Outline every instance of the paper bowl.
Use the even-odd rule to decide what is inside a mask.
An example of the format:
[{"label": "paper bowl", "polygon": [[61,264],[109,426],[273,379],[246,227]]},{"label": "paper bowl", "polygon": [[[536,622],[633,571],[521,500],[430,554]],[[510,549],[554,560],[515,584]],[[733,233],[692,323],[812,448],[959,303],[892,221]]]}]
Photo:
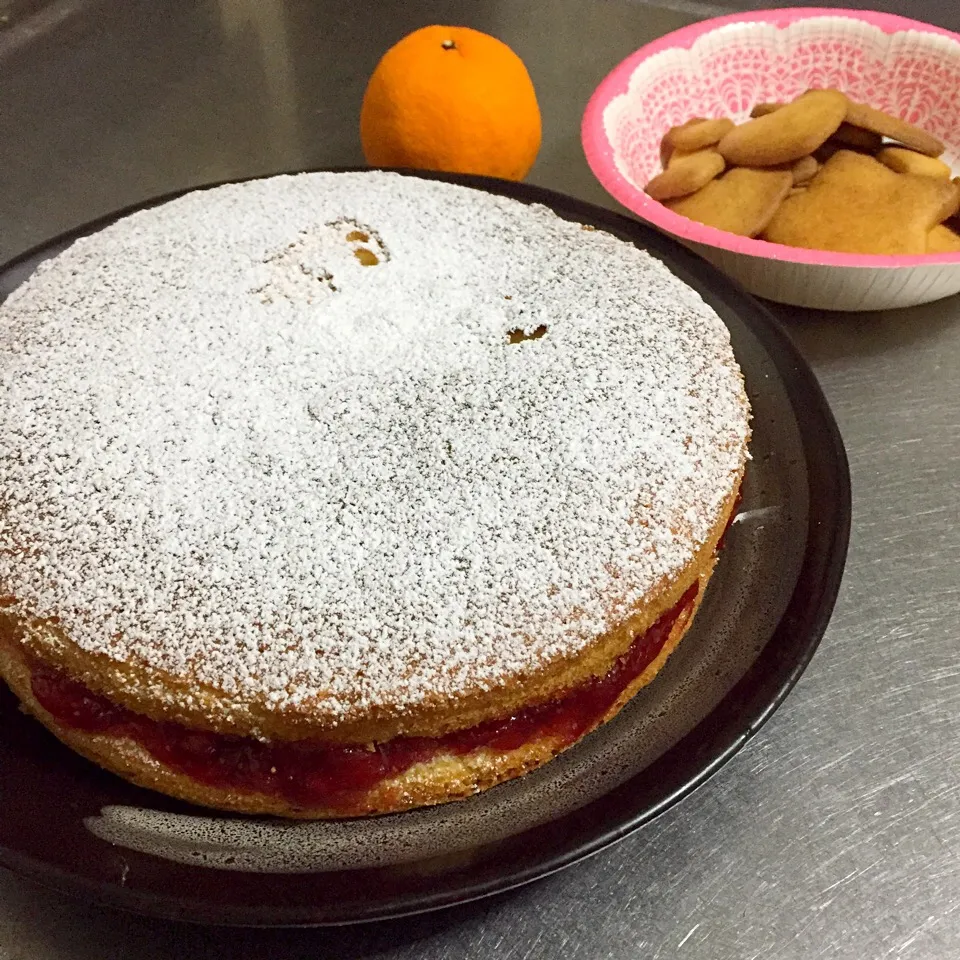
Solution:
[{"label": "paper bowl", "polygon": [[785,246],[738,236],[690,221],[648,197],[642,187],[660,170],[659,143],[666,130],[694,116],[746,119],[756,102],[789,100],[811,87],[836,87],[856,99],[915,123],[947,143],[944,159],[957,173],[960,160],[960,36],[921,22],[879,13],[823,8],[754,11],[705,21],[670,34],[638,50],[615,68],[598,87],[584,112],[582,142],[589,165],[606,190],[631,211],[674,236],[759,296],[798,306],[854,311],[913,306],[960,292],[960,254],[889,256],[832,253]]}]

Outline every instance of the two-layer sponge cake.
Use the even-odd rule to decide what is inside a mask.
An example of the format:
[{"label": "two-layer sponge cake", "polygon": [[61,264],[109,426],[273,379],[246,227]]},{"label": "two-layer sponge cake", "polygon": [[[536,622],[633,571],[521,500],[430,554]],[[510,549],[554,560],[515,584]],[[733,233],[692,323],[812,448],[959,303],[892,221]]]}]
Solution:
[{"label": "two-layer sponge cake", "polygon": [[727,330],[713,310],[655,259],[619,239],[509,199],[440,182],[373,172],[280,177],[194,193],[121,220],[49,261],[0,308],[0,671],[28,711],[77,752],[138,784],[215,808],[301,817],[349,816],[392,811],[464,797],[537,767],[611,717],[655,675],[691,623],[735,505],[747,457],[750,412]]}]

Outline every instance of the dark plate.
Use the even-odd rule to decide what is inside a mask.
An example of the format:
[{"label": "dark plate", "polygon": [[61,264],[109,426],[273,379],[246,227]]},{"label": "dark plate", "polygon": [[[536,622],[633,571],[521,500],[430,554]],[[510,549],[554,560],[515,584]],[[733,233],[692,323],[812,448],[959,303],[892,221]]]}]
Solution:
[{"label": "dark plate", "polygon": [[[147,914],[224,924],[297,925],[355,922],[430,910],[509,889],[571,864],[617,841],[695,789],[739,750],[784,699],[810,659],[827,625],[840,583],[849,534],[850,492],[845,452],[835,423],[812,372],[779,326],[755,300],[678,244],[637,222],[544,189],[472,177],[441,177],[553,208],[559,215],[605,229],[652,252],[711,303],[729,327],[754,409],[754,435],[740,522],[734,525],[695,626],[653,684],[638,695],[616,719],[546,767],[462,803],[363,821],[299,824],[217,815],[132,786],[72,754],[36,723],[20,714],[6,687],[0,693],[0,862],[32,878],[93,900]],[[5,296],[41,262],[78,237],[110,222],[116,214],[33,251],[0,270],[0,297]]]}]

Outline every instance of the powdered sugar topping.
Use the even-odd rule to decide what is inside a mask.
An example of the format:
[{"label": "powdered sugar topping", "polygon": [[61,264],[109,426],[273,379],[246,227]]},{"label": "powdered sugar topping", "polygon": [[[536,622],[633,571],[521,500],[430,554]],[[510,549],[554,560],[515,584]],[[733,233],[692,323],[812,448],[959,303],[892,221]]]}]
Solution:
[{"label": "powdered sugar topping", "polygon": [[[655,259],[601,231],[586,231],[542,208],[446,184],[386,173],[284,176],[198,192],[122,220],[48,262],[0,308],[0,588],[39,616],[56,616],[79,646],[202,682],[229,695],[289,706],[310,700],[335,723],[383,702],[413,706],[427,696],[488,688],[584,646],[689,562],[711,529],[746,452],[747,407],[726,329],[713,310]],[[543,334],[516,343],[512,331]]]}]

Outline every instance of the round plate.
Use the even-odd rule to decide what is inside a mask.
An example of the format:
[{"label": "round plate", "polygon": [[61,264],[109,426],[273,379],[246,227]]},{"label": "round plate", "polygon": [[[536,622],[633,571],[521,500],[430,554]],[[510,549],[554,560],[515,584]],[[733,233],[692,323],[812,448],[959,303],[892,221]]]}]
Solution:
[{"label": "round plate", "polygon": [[[0,692],[0,863],[54,887],[136,912],[212,923],[258,925],[314,925],[364,921],[435,909],[502,891],[550,873],[619,840],[699,786],[743,745],[783,700],[811,657],[829,620],[841,579],[850,523],[849,475],[841,437],[815,378],[784,332],[756,301],[675,242],[632,220],[541,188],[472,177],[438,177],[550,207],[563,217],[610,231],[657,256],[710,303],[728,325],[752,403],[754,435],[741,508],[694,626],[661,673],[613,721],[543,768],[463,802],[361,821],[294,823],[232,816],[195,808],[128,784],[78,757],[22,713],[5,687]],[[123,214],[115,214],[31,252],[0,270],[0,298],[5,296],[43,260]]]}]

